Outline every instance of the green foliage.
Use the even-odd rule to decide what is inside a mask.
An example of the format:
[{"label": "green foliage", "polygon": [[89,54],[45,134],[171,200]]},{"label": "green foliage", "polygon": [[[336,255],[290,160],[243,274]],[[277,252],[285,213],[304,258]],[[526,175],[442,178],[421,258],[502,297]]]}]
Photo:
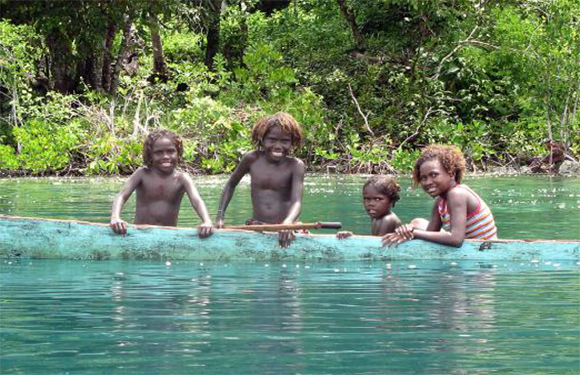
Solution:
[{"label": "green foliage", "polygon": [[412,172],[414,165],[420,154],[420,150],[414,150],[410,151],[406,150],[398,149],[393,155],[391,162],[391,164],[395,169],[399,171],[408,173]]},{"label": "green foliage", "polygon": [[0,169],[15,170],[19,168],[20,164],[15,154],[15,150],[11,146],[0,144]]},{"label": "green foliage", "polygon": [[[359,43],[335,0],[295,1],[288,8],[266,15],[258,11],[248,12],[257,2],[229,1],[221,16],[220,50],[210,71],[205,64],[208,2],[169,2],[103,4],[81,1],[66,9],[61,1],[44,8],[39,4],[10,3],[7,12],[12,22],[0,21],[0,88],[2,117],[0,121],[0,169],[24,169],[34,173],[66,173],[71,170],[87,174],[130,173],[141,164],[142,139],[154,127],[170,128],[183,138],[185,164],[209,173],[230,173],[243,154],[253,149],[250,140],[252,126],[262,115],[285,111],[293,115],[302,126],[305,145],[295,153],[313,168],[335,163],[356,172],[410,171],[421,147],[433,142],[459,145],[471,164],[524,162],[545,152],[541,140],[550,137],[561,140],[575,156],[580,150],[580,3],[573,0],[545,1],[479,1],[373,0],[345,1],[365,42]],[[75,71],[94,51],[88,48],[104,41],[103,26],[131,15],[143,44],[139,70],[132,75],[121,73],[117,97],[113,98],[80,85],[84,93],[66,95],[36,91],[39,73],[49,70],[43,61],[55,55],[55,45],[48,46],[49,35],[57,34],[69,43],[62,63]],[[150,78],[153,66],[148,18],[149,13],[158,15],[165,59],[169,72],[168,80]],[[119,31],[112,51],[117,51],[122,39]]]},{"label": "green foliage", "polygon": [[290,94],[291,89],[290,85],[296,82],[296,79],[293,70],[284,66],[282,62],[283,58],[282,54],[275,49],[272,45],[264,43],[259,43],[249,47],[243,60],[246,68],[238,68],[234,69],[234,74],[239,83],[241,98],[247,101],[266,100],[278,101],[282,97]]},{"label": "green foliage", "polygon": [[58,127],[39,119],[35,119],[29,121],[22,126],[14,129],[14,135],[17,142],[22,146],[22,152],[17,156],[23,168],[34,173],[59,171],[66,167],[70,160],[69,152],[76,148],[79,140],[79,137],[74,127]]},{"label": "green foliage", "polygon": [[234,161],[238,160],[243,154],[251,149],[250,140],[251,123],[247,123],[247,115],[243,110],[237,111],[209,97],[191,98],[184,108],[175,110],[169,114],[167,121],[170,128],[178,132],[186,141],[184,147],[184,161],[190,163],[199,163],[204,170],[212,173],[231,172],[235,166]]},{"label": "green foliage", "polygon": [[99,139],[97,143],[87,142],[85,155],[90,161],[87,165],[86,173],[90,175],[115,174],[122,172],[129,172],[134,170],[136,166],[142,164],[142,155],[143,141],[129,138],[127,139],[120,139],[109,135]]},{"label": "green foliage", "polygon": [[35,69],[35,65],[40,58],[42,49],[40,39],[30,27],[24,25],[18,26],[13,25],[3,20],[0,20],[0,92],[0,106],[0,141],[13,144],[12,126],[11,119],[19,118],[22,112],[27,106],[28,102],[32,95],[31,85],[35,83],[34,78],[31,74]]}]

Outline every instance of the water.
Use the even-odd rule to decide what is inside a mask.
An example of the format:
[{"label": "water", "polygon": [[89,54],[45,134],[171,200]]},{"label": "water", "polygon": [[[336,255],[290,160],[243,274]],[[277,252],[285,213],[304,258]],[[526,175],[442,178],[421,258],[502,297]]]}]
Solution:
[{"label": "water", "polygon": [[375,263],[209,263],[175,262],[171,265],[121,261],[89,262],[22,259],[2,262],[0,369],[3,374],[336,374],[464,374],[490,373],[549,374],[576,373],[580,368],[579,308],[580,304],[580,275],[576,264],[505,264],[423,262]]},{"label": "water", "polygon": [[[572,262],[547,263],[413,262],[276,263],[242,262],[229,263],[211,262],[65,261],[25,259],[0,259],[0,374],[332,374],[580,374],[580,264]],[[491,205],[503,238],[580,238],[580,178],[561,179],[508,177],[504,178],[471,178],[466,181]],[[0,213],[107,222],[112,199],[123,184],[123,179],[20,179],[0,181]],[[306,177],[302,221],[342,221],[345,227],[363,235],[370,233],[369,220],[362,207],[360,191],[364,176]],[[411,190],[409,180],[401,179],[404,192],[395,210],[404,222],[430,212],[432,200],[419,190]],[[249,187],[245,180],[237,191],[225,218],[230,223],[241,223],[250,216]],[[196,184],[214,218],[224,177],[200,179]],[[179,225],[196,225],[199,221],[185,198]],[[123,212],[129,221],[134,211],[134,197]]]},{"label": "water", "polygon": [[[554,178],[534,176],[530,177],[468,177],[465,182],[481,195],[491,208],[496,220],[500,237],[508,239],[580,239],[580,178]],[[109,179],[24,179],[0,180],[0,214],[85,220],[108,223],[112,201],[126,179]],[[301,220],[305,222],[318,221],[342,221],[344,230],[351,230],[359,234],[370,234],[370,220],[363,209],[361,189],[366,177],[362,176],[333,176],[306,176]],[[420,189],[412,189],[409,178],[401,178],[399,182],[403,189],[400,200],[393,210],[405,223],[416,217],[429,217],[434,201]],[[226,213],[226,224],[241,224],[251,217],[251,205],[249,193],[249,180],[245,179],[239,185]],[[214,220],[222,190],[226,177],[204,177],[196,179],[196,184]],[[182,203],[179,226],[194,226],[200,222],[186,197]],[[123,210],[123,217],[130,222],[134,215],[134,196],[132,196]]]}]

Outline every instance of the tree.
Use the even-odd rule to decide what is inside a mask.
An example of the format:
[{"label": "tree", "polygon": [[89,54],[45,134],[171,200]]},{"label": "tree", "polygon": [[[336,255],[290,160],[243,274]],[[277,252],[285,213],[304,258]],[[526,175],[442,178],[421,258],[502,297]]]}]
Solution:
[{"label": "tree", "polygon": [[208,0],[206,3],[208,14],[208,21],[206,39],[207,43],[206,47],[205,64],[210,71],[213,70],[213,64],[215,55],[219,52],[220,32],[220,24],[222,5],[222,0]]}]

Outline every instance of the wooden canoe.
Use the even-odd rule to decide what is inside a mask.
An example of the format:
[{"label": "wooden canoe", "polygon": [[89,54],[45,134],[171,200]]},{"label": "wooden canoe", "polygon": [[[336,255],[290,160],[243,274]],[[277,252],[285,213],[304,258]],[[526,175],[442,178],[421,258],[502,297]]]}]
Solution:
[{"label": "wooden canoe", "polygon": [[215,260],[247,260],[270,261],[286,260],[305,261],[374,260],[392,261],[397,260],[447,260],[451,261],[470,260],[496,261],[503,260],[511,261],[580,260],[580,240],[561,241],[549,240],[504,240],[486,241],[466,240],[461,248],[448,247],[419,240],[408,241],[395,248],[380,247],[380,237],[364,236],[354,236],[340,241],[332,234],[298,234],[289,248],[279,249],[276,233],[260,233],[248,231],[223,229],[215,231],[211,237],[204,239],[198,238],[196,229],[130,225],[127,236],[115,235],[107,224],[68,220],[61,220],[0,215],[0,258],[45,258],[68,259],[119,259],[182,260],[208,261]]}]

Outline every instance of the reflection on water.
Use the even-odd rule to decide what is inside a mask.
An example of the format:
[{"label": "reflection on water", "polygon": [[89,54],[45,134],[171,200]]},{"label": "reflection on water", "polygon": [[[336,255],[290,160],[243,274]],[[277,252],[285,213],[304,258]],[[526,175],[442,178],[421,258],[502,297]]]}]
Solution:
[{"label": "reflection on water", "polygon": [[580,347],[578,328],[580,296],[579,264],[458,263],[430,262],[361,263],[212,263],[174,262],[168,265],[125,261],[98,262],[35,260],[2,260],[0,279],[1,290],[0,367],[3,373],[43,374],[50,373],[90,374],[99,373],[143,374],[212,373],[360,373],[420,374],[425,373],[465,374],[470,373],[572,373],[577,370]]},{"label": "reflection on water", "polygon": [[[571,263],[512,263],[490,264],[470,262],[318,263],[196,263],[175,261],[171,264],[130,261],[62,261],[17,259],[0,261],[0,373],[5,374],[177,374],[188,373],[247,374],[348,373],[403,374],[532,373],[537,374],[576,373],[579,367],[580,265]],[[508,177],[504,178],[471,178],[466,181],[491,205],[502,238],[580,238],[580,178]],[[0,180],[0,213],[107,222],[112,200],[126,179],[20,179]],[[342,221],[344,227],[361,234],[369,234],[369,221],[360,202],[364,176],[306,176],[302,221]],[[433,201],[419,190],[411,190],[409,179],[401,178],[402,198],[394,210],[404,221],[429,214]],[[225,218],[231,224],[244,222],[251,214],[248,180],[239,185]],[[204,177],[195,181],[214,218],[225,177]],[[180,226],[195,225],[200,222],[185,198],[180,217]],[[124,217],[129,221],[134,213],[134,197],[124,209]]]},{"label": "reflection on water", "polygon": [[[490,206],[495,216],[501,238],[522,239],[580,239],[580,178],[553,178],[538,176],[520,177],[468,177],[465,182],[475,189]],[[112,201],[124,182],[125,178],[85,179],[14,179],[0,180],[0,213],[24,216],[35,216],[108,222]],[[305,222],[316,221],[341,221],[344,228],[362,234],[370,234],[370,221],[362,206],[361,191],[366,176],[322,176],[308,175],[306,179],[301,220]],[[402,177],[398,179],[403,189],[400,200],[393,210],[405,223],[416,217],[428,217],[434,201],[419,189],[411,189],[409,178]],[[251,208],[248,179],[244,179],[238,187],[226,214],[226,224],[241,224],[251,217]],[[221,191],[226,181],[226,176],[212,177],[197,177],[195,181],[212,217],[215,218]],[[179,226],[191,226],[199,224],[199,220],[187,199],[183,199],[179,222]],[[126,220],[131,221],[134,214],[134,197],[130,198],[122,214]]]}]

